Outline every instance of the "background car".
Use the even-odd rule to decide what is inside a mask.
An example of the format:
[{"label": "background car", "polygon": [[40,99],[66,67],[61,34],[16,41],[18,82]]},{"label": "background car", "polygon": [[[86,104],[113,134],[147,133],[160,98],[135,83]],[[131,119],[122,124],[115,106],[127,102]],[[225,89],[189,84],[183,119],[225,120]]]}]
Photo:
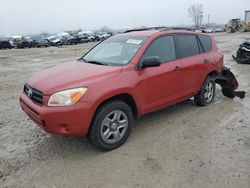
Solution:
[{"label": "background car", "polygon": [[95,33],[94,35],[93,33],[94,41],[99,41],[103,39],[104,37],[100,35]]},{"label": "background car", "polygon": [[224,27],[217,27],[216,29],[215,27],[215,32],[225,32],[225,31]]},{"label": "background car", "polygon": [[35,47],[37,43],[38,42],[30,37],[24,37],[23,40],[27,41],[31,47]]},{"label": "background car", "polygon": [[72,36],[76,38],[77,42],[78,43],[89,42],[87,35],[83,34],[75,33],[77,34],[72,34]]},{"label": "background car", "polygon": [[215,32],[215,29],[213,28],[205,28],[204,31],[206,33],[211,33]]},{"label": "background car", "polygon": [[50,46],[50,43],[48,42],[49,41],[43,38],[41,38],[41,39],[37,41],[36,47],[46,47]]},{"label": "background car", "polygon": [[61,39],[57,36],[51,36],[45,39],[49,42],[49,44],[52,46],[62,46],[63,44]]},{"label": "background car", "polygon": [[0,39],[0,49],[11,49],[12,48],[11,44],[8,39]]},{"label": "background car", "polygon": [[22,37],[22,39],[21,40],[17,42],[16,47],[19,48],[30,48],[35,46],[35,42],[28,38]]},{"label": "background car", "polygon": [[64,45],[68,45],[77,44],[78,43],[78,39],[75,37],[70,35],[66,35],[61,37],[62,42]]}]

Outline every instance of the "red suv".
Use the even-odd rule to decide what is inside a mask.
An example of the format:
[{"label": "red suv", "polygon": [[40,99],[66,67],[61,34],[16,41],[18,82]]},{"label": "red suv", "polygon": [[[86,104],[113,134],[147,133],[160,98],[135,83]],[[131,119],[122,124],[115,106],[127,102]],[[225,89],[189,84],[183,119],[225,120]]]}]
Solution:
[{"label": "red suv", "polygon": [[[194,96],[195,103],[200,106],[208,105],[213,101],[215,94],[215,81],[223,71],[223,54],[219,52],[214,39],[209,35],[181,30],[154,29],[156,30],[130,31],[111,37],[97,45],[81,58],[75,61],[56,66],[35,75],[28,80],[20,97],[20,103],[22,108],[32,120],[47,132],[69,136],[87,136],[93,145],[104,150],[110,150],[121,146],[128,138],[134,123],[134,118],[142,116],[147,113],[169,106]],[[216,82],[224,86],[224,93],[229,93],[238,87],[236,79],[229,84],[220,79]]]}]

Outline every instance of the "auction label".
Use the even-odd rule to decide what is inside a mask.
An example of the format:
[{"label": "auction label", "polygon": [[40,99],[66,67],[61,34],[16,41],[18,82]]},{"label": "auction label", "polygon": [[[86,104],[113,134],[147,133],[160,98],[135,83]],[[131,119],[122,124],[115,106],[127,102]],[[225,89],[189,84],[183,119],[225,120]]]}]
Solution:
[{"label": "auction label", "polygon": [[139,45],[142,41],[143,40],[132,39],[128,39],[126,42],[126,43],[135,44]]}]

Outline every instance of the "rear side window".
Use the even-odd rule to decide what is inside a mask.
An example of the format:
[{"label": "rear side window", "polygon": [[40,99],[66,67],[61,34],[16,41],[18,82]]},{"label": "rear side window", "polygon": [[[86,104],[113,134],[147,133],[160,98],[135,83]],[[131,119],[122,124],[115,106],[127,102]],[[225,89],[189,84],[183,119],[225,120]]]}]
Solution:
[{"label": "rear side window", "polygon": [[198,35],[198,37],[202,45],[205,52],[209,52],[212,48],[212,44],[211,37],[210,36],[202,35]]},{"label": "rear side window", "polygon": [[178,35],[176,36],[179,52],[180,58],[182,58],[192,56],[198,54],[199,54],[199,48],[196,37],[195,35]]},{"label": "rear side window", "polygon": [[177,59],[176,58],[176,53],[175,48],[174,37],[172,36],[163,36],[153,41],[147,49],[143,56],[143,59],[152,56],[157,56],[161,59],[162,63],[173,60]]}]

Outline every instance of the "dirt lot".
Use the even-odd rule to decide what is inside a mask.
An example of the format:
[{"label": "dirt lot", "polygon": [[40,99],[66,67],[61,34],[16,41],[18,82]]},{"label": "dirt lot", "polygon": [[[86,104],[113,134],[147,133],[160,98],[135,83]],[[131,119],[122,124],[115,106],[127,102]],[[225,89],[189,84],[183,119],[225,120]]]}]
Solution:
[{"label": "dirt lot", "polygon": [[[207,187],[250,188],[250,98],[248,94],[244,100],[236,99],[232,100],[224,97],[219,89],[214,103],[207,107],[196,107],[191,100],[151,114],[137,120],[131,135],[127,142],[119,149],[109,152],[99,152],[88,143],[87,139],[56,136],[47,134],[35,125],[20,109],[18,97],[26,80],[34,73],[68,60],[73,60],[95,44],[88,43],[80,45],[58,48],[54,47],[46,48],[22,49],[4,50],[0,51],[0,181],[0,187],[141,187],[170,187],[177,188],[181,187],[200,188]],[[231,59],[231,54],[235,54],[239,44],[250,34],[222,34],[215,34],[219,47],[225,54],[225,63],[231,68],[238,78],[241,88],[250,93],[250,65],[238,65]]]}]

